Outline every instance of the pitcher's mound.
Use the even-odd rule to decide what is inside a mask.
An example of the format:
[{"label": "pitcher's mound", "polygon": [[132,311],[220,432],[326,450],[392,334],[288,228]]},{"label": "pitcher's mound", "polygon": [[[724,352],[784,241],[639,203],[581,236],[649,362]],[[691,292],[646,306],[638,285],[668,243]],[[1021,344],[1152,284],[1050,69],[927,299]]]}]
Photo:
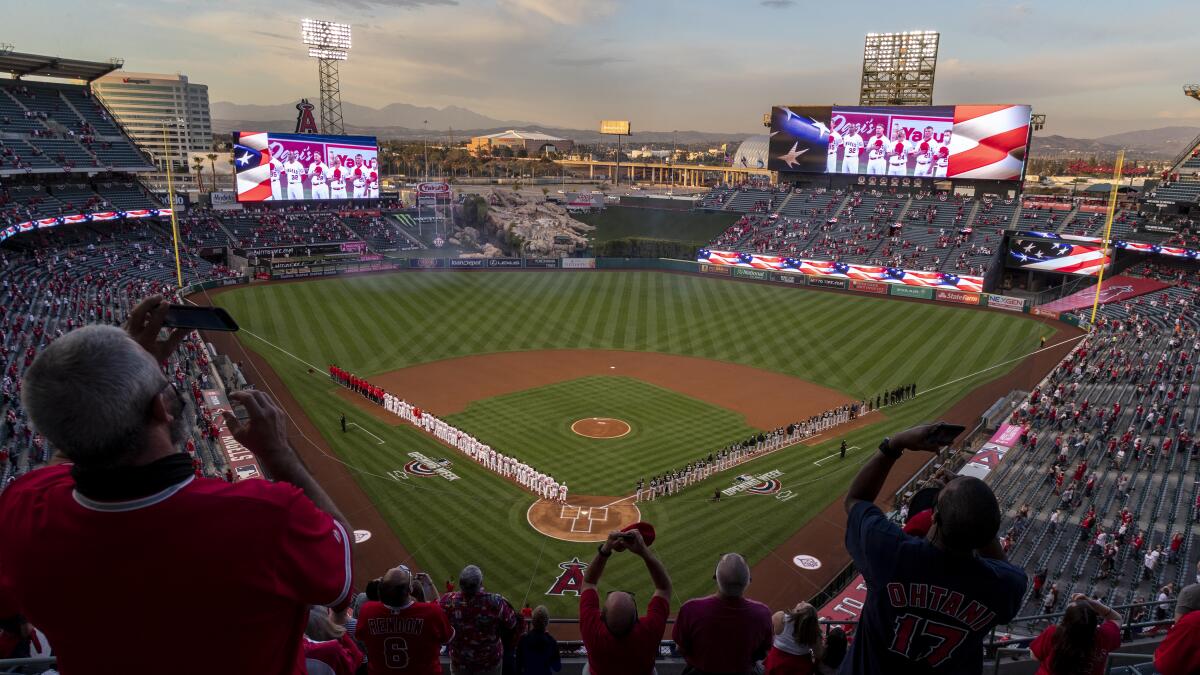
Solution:
[{"label": "pitcher's mound", "polygon": [[570,427],[573,432],[584,437],[600,439],[617,438],[627,435],[631,430],[630,425],[622,420],[611,418],[596,417],[594,418],[586,418],[575,421]]},{"label": "pitcher's mound", "polygon": [[571,495],[568,503],[540,500],[531,505],[527,512],[527,520],[533,528],[544,535],[564,541],[579,542],[603,542],[609,533],[641,520],[641,512],[631,498],[623,500],[615,497]]}]

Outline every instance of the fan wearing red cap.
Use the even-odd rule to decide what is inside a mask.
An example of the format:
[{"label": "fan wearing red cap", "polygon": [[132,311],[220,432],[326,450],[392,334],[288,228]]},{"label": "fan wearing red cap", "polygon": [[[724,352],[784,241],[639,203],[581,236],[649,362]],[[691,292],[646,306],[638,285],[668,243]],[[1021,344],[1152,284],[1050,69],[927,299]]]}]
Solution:
[{"label": "fan wearing red cap", "polygon": [[[649,523],[637,522],[611,534],[598,548],[597,553],[586,571],[580,596],[580,631],[587,652],[589,672],[593,675],[647,675],[653,672],[659,644],[665,631],[672,588],[666,569],[649,548],[655,539],[655,530]],[[627,551],[643,559],[655,589],[644,616],[638,617],[636,602],[631,594],[621,591],[609,592],[601,611],[597,586],[609,559],[614,552]]]}]

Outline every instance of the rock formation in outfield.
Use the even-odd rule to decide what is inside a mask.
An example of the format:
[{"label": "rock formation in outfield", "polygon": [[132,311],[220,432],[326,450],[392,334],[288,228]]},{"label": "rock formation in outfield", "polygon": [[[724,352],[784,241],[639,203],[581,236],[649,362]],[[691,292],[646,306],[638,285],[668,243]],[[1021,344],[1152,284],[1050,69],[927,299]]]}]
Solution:
[{"label": "rock formation in outfield", "polygon": [[[596,228],[571,217],[567,210],[558,204],[531,200],[514,191],[497,189],[484,196],[489,204],[486,224],[482,229],[504,244],[503,248],[509,249],[509,255],[520,255],[522,248],[525,255],[531,257],[563,257],[588,246],[586,234]],[[485,243],[478,254],[465,254],[464,257],[500,257],[505,255],[501,247]],[[458,228],[454,235],[455,239],[468,241],[481,239],[472,228]]]}]

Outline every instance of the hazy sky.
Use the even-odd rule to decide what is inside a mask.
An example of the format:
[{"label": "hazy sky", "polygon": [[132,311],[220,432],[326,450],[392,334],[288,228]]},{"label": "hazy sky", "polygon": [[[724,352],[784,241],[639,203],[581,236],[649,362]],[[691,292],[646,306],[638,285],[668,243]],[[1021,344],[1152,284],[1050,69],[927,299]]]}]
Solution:
[{"label": "hazy sky", "polygon": [[7,1],[0,40],[24,51],[98,60],[120,55],[129,71],[181,72],[210,87],[210,100],[271,104],[318,97],[316,68],[299,42],[299,20],[307,16],[353,23],[355,47],[341,69],[343,100],[378,107],[391,102],[464,107],[496,118],[530,120],[558,126],[592,128],[600,118],[630,118],[638,130],[692,129],[755,133],[772,103],[856,103],[864,33],[932,28],[942,33],[934,103],[1029,103],[1048,116],[1048,132],[1088,137],[1141,128],[1200,124],[1200,102],[1184,98],[1180,85],[1200,80],[1194,27],[1200,23],[1200,0],[1064,0],[1035,2],[844,2],[796,0],[72,0],[25,2]]}]

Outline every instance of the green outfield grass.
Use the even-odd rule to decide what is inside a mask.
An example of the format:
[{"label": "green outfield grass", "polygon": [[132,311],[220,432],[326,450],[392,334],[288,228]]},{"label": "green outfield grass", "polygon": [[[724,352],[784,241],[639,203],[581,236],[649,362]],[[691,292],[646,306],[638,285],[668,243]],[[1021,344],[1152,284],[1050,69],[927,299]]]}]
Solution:
[{"label": "green outfield grass", "polygon": [[[366,376],[437,359],[497,351],[596,348],[663,352],[728,361],[791,374],[860,398],[914,380],[923,391],[1033,350],[1044,327],[1022,316],[683,275],[648,272],[582,272],[412,273],[245,287],[216,297],[246,330],[280,347],[276,349],[245,334],[241,340],[269,360],[341,459],[347,463],[418,563],[439,579],[454,576],[465,562],[483,566],[488,587],[506,594],[515,604],[544,602],[557,615],[574,615],[576,599],[544,596],[566,560],[590,560],[596,545],[559,542],[534,532],[525,521],[532,497],[410,428],[389,425],[344,404],[324,376],[310,373],[300,359],[321,370],[332,361]],[[678,600],[710,592],[712,564],[720,553],[737,549],[754,562],[765,556],[845,490],[851,476],[883,435],[938,416],[970,389],[1011,369],[1007,365],[939,389],[887,412],[888,420],[845,435],[853,450],[846,459],[813,463],[835,452],[840,436],[808,448],[799,446],[740,467],[736,474],[782,470],[780,480],[792,499],[745,495],[714,504],[707,501],[714,488],[730,486],[734,471],[713,478],[674,497],[644,506],[643,514],[661,533],[655,547],[673,576]],[[564,418],[554,425],[577,413],[573,399],[589,398],[613,406],[642,432],[663,423],[654,411],[635,411],[625,398],[649,394],[645,383],[607,377],[583,379],[479,402],[454,417],[500,445],[524,435],[518,427],[522,416],[537,424],[547,409]],[[659,388],[645,406],[679,406],[679,414],[700,415],[726,439],[746,432],[741,417]],[[410,459],[409,452],[451,458],[461,480],[449,482],[437,477],[397,480],[389,476]],[[635,561],[617,557],[609,566],[604,585],[650,595],[643,567]],[[511,454],[534,453],[552,463],[569,459],[551,428],[534,427],[548,435],[546,447],[524,446]],[[569,483],[577,494],[589,479],[597,492],[626,492],[604,475]],[[338,429],[339,412],[386,442],[356,430],[344,435]],[[635,475],[637,458],[623,457],[626,468],[610,467],[612,480]],[[583,470],[591,455],[563,471]]]},{"label": "green outfield grass", "polygon": [[[620,496],[630,493],[637,478],[654,475],[696,460],[702,449],[718,448],[754,435],[759,431],[746,425],[741,415],[642,381],[625,377],[594,376],[474,402],[465,412],[446,417],[448,421],[496,448],[511,448],[517,458],[567,483],[570,490],[579,494]],[[589,439],[571,431],[571,423],[587,417],[612,417],[628,422],[631,431],[618,439]]]},{"label": "green outfield grass", "polygon": [[613,206],[608,206],[602,212],[576,215],[577,219],[595,226],[594,236],[597,243],[605,241],[635,237],[683,242],[698,247],[702,247],[740,218],[740,214]]}]

